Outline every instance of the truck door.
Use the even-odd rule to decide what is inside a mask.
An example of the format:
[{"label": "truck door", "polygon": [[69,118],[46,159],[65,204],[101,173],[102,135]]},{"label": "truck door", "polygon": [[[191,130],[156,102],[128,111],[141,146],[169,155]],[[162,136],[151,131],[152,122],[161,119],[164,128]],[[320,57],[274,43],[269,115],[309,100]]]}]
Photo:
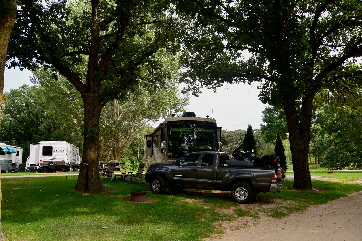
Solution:
[{"label": "truck door", "polygon": [[215,161],[216,156],[215,154],[207,153],[206,153],[202,155],[201,160],[200,166],[198,169],[198,186],[209,187],[214,187],[216,182],[216,166],[215,168],[216,159]]},{"label": "truck door", "polygon": [[177,163],[178,167],[174,169],[171,170],[171,174],[173,175],[174,181],[175,184],[179,184],[183,186],[195,186],[197,183],[197,179],[199,164],[200,160],[200,154],[194,153],[190,153],[178,159],[176,165]]}]

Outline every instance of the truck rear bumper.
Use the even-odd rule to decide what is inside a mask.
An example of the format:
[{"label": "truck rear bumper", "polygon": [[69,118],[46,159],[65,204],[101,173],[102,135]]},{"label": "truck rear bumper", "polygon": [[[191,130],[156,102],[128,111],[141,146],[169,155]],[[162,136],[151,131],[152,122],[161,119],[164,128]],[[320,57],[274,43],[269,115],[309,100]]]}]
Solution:
[{"label": "truck rear bumper", "polygon": [[279,183],[273,183],[270,185],[270,189],[269,191],[274,193],[279,192],[280,192],[280,191],[282,187],[282,183],[281,182]]}]

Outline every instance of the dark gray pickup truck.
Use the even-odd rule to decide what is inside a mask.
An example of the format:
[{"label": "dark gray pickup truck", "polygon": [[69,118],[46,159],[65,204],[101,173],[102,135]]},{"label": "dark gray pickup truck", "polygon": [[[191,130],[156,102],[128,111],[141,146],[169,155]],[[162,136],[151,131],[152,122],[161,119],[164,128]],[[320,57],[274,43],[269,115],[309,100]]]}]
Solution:
[{"label": "dark gray pickup truck", "polygon": [[277,175],[274,167],[254,167],[250,161],[244,160],[228,160],[228,156],[220,152],[210,151],[205,151],[201,152],[194,152],[184,155],[173,163],[158,163],[150,165],[145,176],[146,180],[149,184],[152,192],[158,194],[166,192],[167,188],[171,189],[192,188],[200,189],[223,190],[230,191],[234,199],[239,203],[247,203],[251,202],[257,193],[264,192],[279,192],[282,184],[281,179]]}]

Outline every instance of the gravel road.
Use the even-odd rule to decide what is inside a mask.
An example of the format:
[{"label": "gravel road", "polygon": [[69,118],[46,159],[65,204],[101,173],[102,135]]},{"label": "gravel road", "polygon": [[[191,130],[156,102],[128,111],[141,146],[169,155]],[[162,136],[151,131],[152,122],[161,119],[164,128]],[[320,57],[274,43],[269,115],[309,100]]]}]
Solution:
[{"label": "gravel road", "polygon": [[[353,194],[347,197],[340,198],[329,202],[325,204],[312,206],[306,210],[294,213],[285,218],[278,219],[267,217],[263,217],[253,224],[233,230],[222,225],[225,233],[205,240],[210,241],[216,240],[239,241],[247,240],[260,241],[270,240],[287,241],[325,241],[362,241],[362,191]],[[236,220],[235,222],[240,222],[240,220]],[[233,226],[230,222],[228,225]]]}]

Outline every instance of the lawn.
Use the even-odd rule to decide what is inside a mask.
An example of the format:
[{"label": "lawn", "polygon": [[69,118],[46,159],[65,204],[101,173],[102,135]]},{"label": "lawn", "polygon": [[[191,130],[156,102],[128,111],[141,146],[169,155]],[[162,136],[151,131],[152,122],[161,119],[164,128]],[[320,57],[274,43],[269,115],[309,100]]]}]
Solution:
[{"label": "lawn", "polygon": [[[216,223],[220,221],[233,220],[241,216],[248,215],[258,219],[260,213],[248,211],[250,207],[256,206],[261,207],[262,212],[276,218],[281,218],[311,205],[324,203],[331,200],[348,195],[356,191],[362,190],[362,185],[345,181],[340,182],[318,181],[313,181],[314,191],[298,191],[291,189],[292,181],[284,181],[285,189],[278,194],[260,194],[261,198],[252,204],[244,205],[239,205],[234,202],[229,193],[189,190],[178,194],[170,195],[155,195],[151,193],[146,194],[149,202],[143,203],[129,202],[131,192],[145,190],[149,190],[149,185],[141,183],[113,182],[109,179],[101,180],[107,192],[94,195],[85,195],[74,191],[77,176],[53,176],[39,178],[23,177],[2,179],[3,200],[2,205],[2,231],[9,240],[53,240],[158,240],[200,240],[213,234],[222,232]],[[265,206],[277,200],[285,200],[271,209],[266,210]]]},{"label": "lawn", "polygon": [[153,203],[135,203],[129,202],[130,192],[150,189],[147,184],[139,183],[113,182],[108,179],[103,181],[103,185],[108,191],[104,193],[93,195],[83,195],[73,190],[76,182],[77,176],[56,177],[26,178],[10,178],[2,179],[3,200],[2,205],[2,229],[8,240],[149,240],[195,240],[207,236],[215,230],[211,223],[221,217],[217,212],[203,207],[180,196],[147,194],[148,198],[153,198]]}]

